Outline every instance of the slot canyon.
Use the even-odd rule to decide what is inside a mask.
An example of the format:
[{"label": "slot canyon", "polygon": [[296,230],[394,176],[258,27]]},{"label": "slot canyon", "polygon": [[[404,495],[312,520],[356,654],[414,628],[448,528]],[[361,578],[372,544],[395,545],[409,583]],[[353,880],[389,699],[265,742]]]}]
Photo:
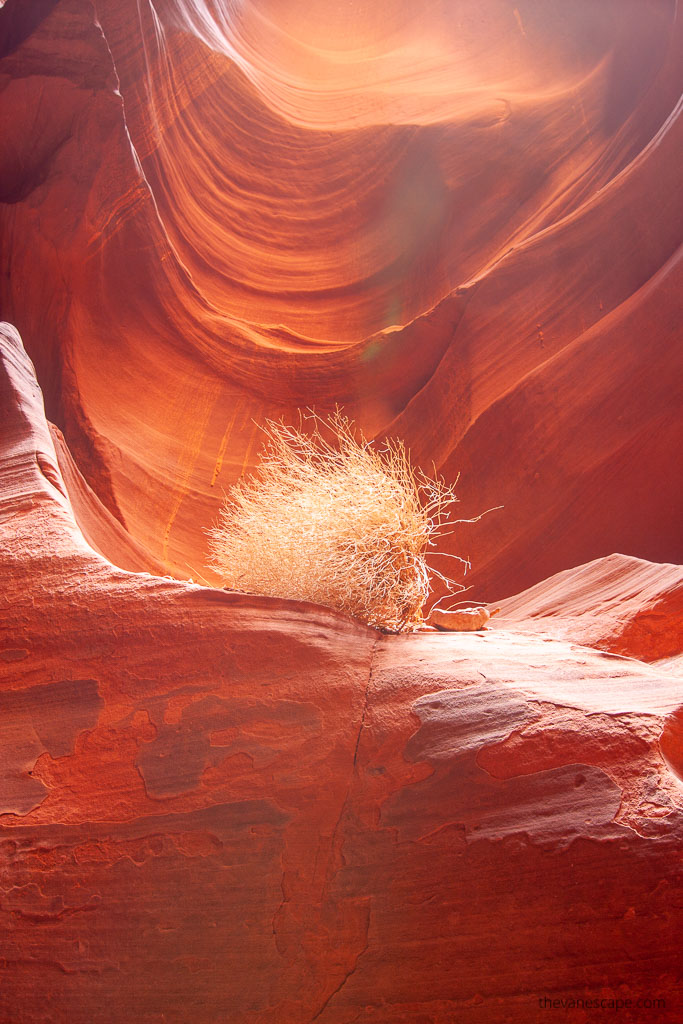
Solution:
[{"label": "slot canyon", "polygon": [[[546,1020],[680,1023],[683,1018],[683,256],[683,14],[673,0],[155,0],[0,0],[0,1024],[533,1024]],[[340,407],[371,440],[403,439],[415,464],[457,486],[459,523],[434,554],[434,568],[451,572],[450,555],[469,560],[462,602],[497,610],[486,627],[462,633],[426,628],[393,636],[319,604],[226,590],[207,561],[207,534],[230,487],[258,466],[262,423]]]}]

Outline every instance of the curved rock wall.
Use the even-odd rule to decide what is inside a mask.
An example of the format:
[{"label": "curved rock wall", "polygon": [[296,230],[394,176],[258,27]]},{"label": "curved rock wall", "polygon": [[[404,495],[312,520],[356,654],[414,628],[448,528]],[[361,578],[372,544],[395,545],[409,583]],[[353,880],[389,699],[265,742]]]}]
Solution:
[{"label": "curved rock wall", "polygon": [[[450,538],[451,550],[472,557],[475,599],[504,597],[568,567],[616,551],[657,561],[681,562],[681,487],[674,456],[680,446],[679,243],[681,18],[669,0],[570,6],[490,0],[476,7],[392,2],[370,5],[251,4],[61,0],[28,6],[9,0],[0,13],[0,105],[11,142],[0,166],[2,315],[20,328],[37,368],[49,411],[89,486],[149,560],[178,576],[205,575],[206,534],[226,486],[256,460],[262,419],[342,403],[371,436],[400,435],[418,459],[453,478],[460,471],[464,517],[503,503],[505,508]],[[95,505],[76,502],[87,533],[108,532],[91,521]]]},{"label": "curved rock wall", "polygon": [[80,536],[65,492],[33,372],[15,329],[2,325],[0,338],[0,584],[0,1020],[13,1024],[218,1024],[313,1024],[452,1024],[527,1024],[548,1019],[547,1000],[602,1000],[625,1021],[677,1022],[683,997],[680,936],[681,755],[681,674],[509,628],[478,634],[386,636],[319,607],[235,594],[115,568],[93,551]]},{"label": "curved rock wall", "polygon": [[[682,635],[680,245],[682,20],[675,0],[413,2],[337,3],[332,0],[6,0],[0,11],[0,316],[0,424],[0,1024],[454,1024],[529,1024],[548,1019],[548,1001],[591,1000],[634,1024],[681,1021]],[[448,538],[447,553],[471,556],[473,600],[505,599],[486,630],[385,637],[327,609],[204,588],[206,533],[227,486],[256,461],[262,419],[339,403],[374,437],[400,435],[420,463],[460,482],[463,518],[505,505]]]}]

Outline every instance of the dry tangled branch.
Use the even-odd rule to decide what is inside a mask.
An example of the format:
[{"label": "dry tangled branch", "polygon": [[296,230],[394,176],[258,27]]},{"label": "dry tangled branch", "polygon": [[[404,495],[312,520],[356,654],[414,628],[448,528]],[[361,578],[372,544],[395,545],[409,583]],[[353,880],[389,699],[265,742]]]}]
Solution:
[{"label": "dry tangled branch", "polygon": [[210,563],[228,589],[315,602],[350,614],[373,626],[398,632],[415,629],[422,620],[422,609],[429,592],[430,572],[443,580],[451,591],[465,589],[426,565],[427,550],[452,522],[452,509],[456,499],[453,487],[414,468],[401,440],[388,440],[375,449],[339,410],[325,421],[308,412],[309,431],[268,420],[264,430],[267,439],[257,472],[233,485],[209,538]]}]

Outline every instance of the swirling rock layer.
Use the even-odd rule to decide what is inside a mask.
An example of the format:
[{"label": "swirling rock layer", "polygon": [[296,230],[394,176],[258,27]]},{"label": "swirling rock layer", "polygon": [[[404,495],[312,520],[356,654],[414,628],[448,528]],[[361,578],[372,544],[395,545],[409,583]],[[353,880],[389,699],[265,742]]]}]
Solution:
[{"label": "swirling rock layer", "polygon": [[[309,1024],[527,1023],[547,1019],[547,1000],[612,1000],[623,1021],[681,1021],[680,846],[682,836],[681,581],[681,116],[682,20],[674,0],[444,4],[192,0],[7,0],[0,9],[0,315],[15,326],[0,329],[0,1024]],[[226,487],[256,462],[263,419],[342,404],[371,437],[401,436],[419,463],[460,481],[462,518],[506,506],[446,538],[444,553],[471,557],[473,601],[506,600],[485,632],[387,637],[318,607],[226,593],[182,580],[205,577],[206,535]]]},{"label": "swirling rock layer", "polygon": [[680,1017],[680,844],[683,832],[680,774],[680,675],[554,640],[501,629],[480,634],[387,637],[314,606],[241,596],[115,568],[90,549],[75,526],[32,370],[15,330],[5,326],[1,334],[0,576],[4,609],[0,627],[2,934],[0,1020],[20,1024],[122,1024],[126,1022],[366,1022],[539,1021],[548,1017],[543,1000],[618,999],[623,1020],[640,1022],[645,1004],[671,1024]]},{"label": "swirling rock layer", "polygon": [[[226,486],[256,460],[262,419],[342,403],[371,436],[399,434],[419,461],[460,479],[465,518],[502,503],[506,509],[456,533],[446,550],[472,556],[477,600],[502,598],[568,567],[619,551],[648,560],[681,562],[681,484],[674,464],[680,445],[681,347],[676,342],[680,311],[681,19],[673,2],[515,5],[491,0],[476,9],[430,3],[419,10],[396,0],[373,6],[270,4],[147,3],[61,0],[26,6],[10,0],[0,14],[0,105],[11,142],[0,165],[3,315],[22,330],[45,392],[48,409],[89,486],[155,568],[161,562],[176,576],[205,574],[206,534]],[[94,523],[95,505],[76,500],[86,533],[112,533]],[[109,554],[116,562],[121,545],[111,538]]]}]

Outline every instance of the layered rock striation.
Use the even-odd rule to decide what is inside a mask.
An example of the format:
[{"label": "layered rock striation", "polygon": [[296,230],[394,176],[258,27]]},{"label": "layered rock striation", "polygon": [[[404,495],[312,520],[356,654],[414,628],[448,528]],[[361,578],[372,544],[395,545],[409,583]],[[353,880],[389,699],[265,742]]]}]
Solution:
[{"label": "layered rock striation", "polygon": [[[682,1002],[680,845],[683,831],[683,730],[681,486],[681,17],[675,2],[421,4],[390,0],[372,4],[180,0],[5,0],[0,18],[0,416],[0,1024],[313,1024],[524,1024],[547,1019],[549,1000],[619,1001],[620,1020],[679,1022]],[[388,637],[320,607],[212,589],[205,537],[227,487],[256,462],[263,419],[343,406],[371,437],[401,436],[419,463],[460,481],[462,518],[506,506],[448,537],[444,553],[471,557],[471,599],[501,606],[485,630]]]},{"label": "layered rock striation", "polygon": [[513,628],[466,634],[382,635],[320,607],[235,594],[113,567],[87,544],[76,525],[31,365],[15,329],[0,330],[0,573],[3,609],[0,625],[2,934],[0,1020],[20,1024],[107,1024],[173,1022],[415,1022],[544,1020],[546,999],[620,999],[623,1020],[641,1021],[645,999],[665,1023],[680,1016],[680,847],[682,832],[681,673]]},{"label": "layered rock striation", "polygon": [[[556,3],[520,8],[499,0],[454,10],[432,2],[419,12],[398,0],[348,12],[333,3],[240,5],[52,0],[28,6],[9,0],[0,13],[0,109],[10,142],[0,167],[1,314],[20,328],[39,373],[49,411],[90,488],[153,567],[183,578],[205,574],[206,535],[226,487],[256,461],[262,420],[314,404],[321,413],[340,402],[370,436],[399,435],[423,464],[459,477],[465,518],[502,503],[506,510],[456,532],[448,550],[471,556],[479,601],[511,595],[559,571],[617,551],[652,561],[681,562],[680,396],[680,116],[682,24],[675,5],[666,1],[574,7]],[[88,500],[73,503],[87,535],[100,533],[115,563],[121,546]]]}]

